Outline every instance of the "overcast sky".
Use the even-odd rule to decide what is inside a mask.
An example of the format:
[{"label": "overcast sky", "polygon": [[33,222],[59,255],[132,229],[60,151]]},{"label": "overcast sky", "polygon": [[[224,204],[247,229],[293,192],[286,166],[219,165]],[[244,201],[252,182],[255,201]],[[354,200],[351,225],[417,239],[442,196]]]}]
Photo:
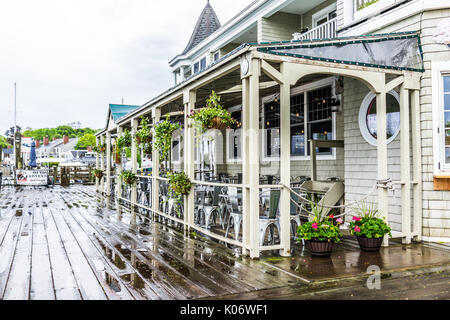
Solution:
[{"label": "overcast sky", "polygon": [[[174,56],[182,52],[188,41],[206,0],[46,0],[0,0],[0,135],[13,125],[14,113],[14,82],[17,82],[17,123],[23,128],[30,127],[35,128],[52,127],[80,120],[82,125],[98,129],[104,127],[108,103],[121,103],[141,105],[174,84],[168,63]],[[253,0],[210,0],[222,24],[224,24]]]}]

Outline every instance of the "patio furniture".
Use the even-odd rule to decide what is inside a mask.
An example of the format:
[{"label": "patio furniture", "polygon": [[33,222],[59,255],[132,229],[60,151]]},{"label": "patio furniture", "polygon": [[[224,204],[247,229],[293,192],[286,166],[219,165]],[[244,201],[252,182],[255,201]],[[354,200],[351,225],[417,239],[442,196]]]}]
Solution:
[{"label": "patio furniture", "polygon": [[235,239],[237,242],[239,235],[239,231],[242,224],[243,214],[242,216],[242,211],[239,206],[238,197],[238,192],[236,187],[229,187],[228,190],[228,200],[230,205],[229,210],[229,215],[225,237],[227,237],[231,223],[233,222],[234,229]]},{"label": "patio furniture", "polygon": [[215,221],[217,217],[218,215],[223,229],[224,227],[223,212],[224,206],[219,206],[220,195],[222,187],[216,186],[213,189],[211,200],[211,203],[207,204],[204,205],[202,209],[203,213],[204,213],[205,227],[207,229],[209,228],[211,219],[212,217],[214,222]]},{"label": "patio furniture", "polygon": [[195,200],[194,211],[194,222],[198,225],[202,225],[202,224],[204,220],[204,213],[203,209],[205,205],[206,197],[206,188],[202,186],[200,186],[196,188],[195,193],[195,197],[194,202]]},{"label": "patio furniture", "polygon": [[265,235],[269,227],[270,231],[269,241],[272,242],[274,241],[273,227],[276,226],[279,233],[280,228],[279,216],[277,216],[279,203],[281,192],[280,190],[275,190],[271,189],[270,192],[268,206],[267,201],[263,208],[265,207],[268,209],[264,211],[264,215],[259,217],[260,241],[261,247],[264,243]]},{"label": "patio furniture", "polygon": [[300,216],[300,211],[298,205],[299,207],[300,200],[299,196],[296,194],[300,194],[300,188],[295,188],[291,189],[296,193],[291,192],[290,199],[291,197],[290,208],[291,234],[291,238],[295,239],[296,234],[297,232],[297,228],[301,225]]}]

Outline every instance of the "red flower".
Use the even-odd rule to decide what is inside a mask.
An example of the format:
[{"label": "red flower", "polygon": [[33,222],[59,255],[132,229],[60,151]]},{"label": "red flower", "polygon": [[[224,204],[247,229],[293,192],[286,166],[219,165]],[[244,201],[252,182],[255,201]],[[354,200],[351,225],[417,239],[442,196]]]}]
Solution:
[{"label": "red flower", "polygon": [[332,214],[328,217],[332,219],[334,218],[334,215]]},{"label": "red flower", "polygon": [[359,221],[362,219],[359,217],[354,216],[352,219],[355,221]]}]

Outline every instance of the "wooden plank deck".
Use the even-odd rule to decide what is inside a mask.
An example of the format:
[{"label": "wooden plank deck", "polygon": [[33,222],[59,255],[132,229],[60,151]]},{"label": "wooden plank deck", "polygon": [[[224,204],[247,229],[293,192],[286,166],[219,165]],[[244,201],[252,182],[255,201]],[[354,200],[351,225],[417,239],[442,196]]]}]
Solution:
[{"label": "wooden plank deck", "polygon": [[277,288],[299,283],[295,277],[264,264],[241,257],[232,250],[212,241],[203,238],[185,234],[180,230],[152,221],[140,212],[134,218],[129,210],[123,209],[121,214],[107,206],[91,186],[73,186],[69,188],[55,187],[34,187],[4,188],[0,193],[0,299],[39,300],[77,300],[81,299],[98,300],[154,300],[209,298],[217,296],[240,294],[257,290]]}]

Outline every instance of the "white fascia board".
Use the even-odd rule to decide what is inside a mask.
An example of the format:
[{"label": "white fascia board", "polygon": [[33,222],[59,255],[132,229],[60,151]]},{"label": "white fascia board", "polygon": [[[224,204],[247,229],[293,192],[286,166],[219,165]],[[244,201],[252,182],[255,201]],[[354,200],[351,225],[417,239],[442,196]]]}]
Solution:
[{"label": "white fascia board", "polygon": [[[291,3],[296,0],[263,0],[256,2],[243,12],[231,20],[207,38],[200,43],[185,55],[184,57],[189,57],[192,61],[201,56],[207,54],[211,51],[216,51],[241,34],[253,27],[260,18],[270,16]],[[170,62],[175,62],[176,58],[177,60],[181,57],[176,57]]]},{"label": "white fascia board", "polygon": [[[369,20],[347,30],[338,31],[339,36],[348,36],[361,35],[371,33],[402,20],[425,11],[450,8],[447,0],[418,0],[406,3],[398,7],[380,15],[372,17],[367,17]],[[357,21],[352,21],[351,23],[343,26],[345,28],[353,23],[357,23]]]},{"label": "white fascia board", "polygon": [[183,59],[175,61],[172,65],[171,63],[170,66],[172,69],[172,70],[176,70],[181,67],[186,66],[190,66],[192,62],[190,59],[184,58]]}]

